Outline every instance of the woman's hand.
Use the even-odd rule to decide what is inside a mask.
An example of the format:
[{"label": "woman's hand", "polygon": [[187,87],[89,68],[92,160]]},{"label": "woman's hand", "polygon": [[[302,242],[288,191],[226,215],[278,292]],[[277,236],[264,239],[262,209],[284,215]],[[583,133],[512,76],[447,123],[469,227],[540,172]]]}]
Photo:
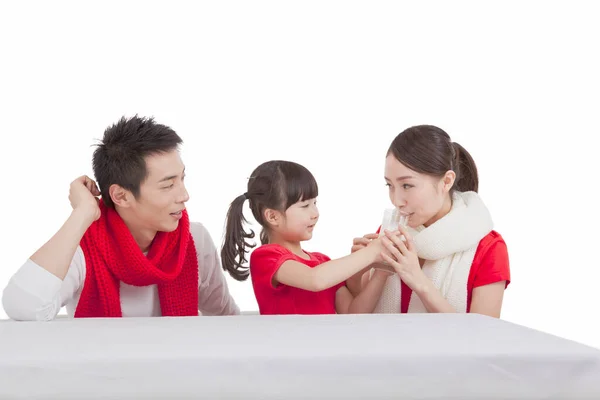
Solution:
[{"label": "woman's hand", "polygon": [[393,232],[385,230],[385,234],[382,238],[382,243],[387,251],[381,253],[381,257],[392,266],[402,281],[413,290],[415,290],[428,282],[428,279],[422,271],[414,243],[412,238],[404,226],[399,226],[399,231]]}]

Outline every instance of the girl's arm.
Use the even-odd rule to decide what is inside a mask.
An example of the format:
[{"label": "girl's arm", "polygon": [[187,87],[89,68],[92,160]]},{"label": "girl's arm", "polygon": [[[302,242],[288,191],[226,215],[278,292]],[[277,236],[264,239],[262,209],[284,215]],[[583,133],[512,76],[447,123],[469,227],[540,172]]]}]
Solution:
[{"label": "girl's arm", "polygon": [[372,313],[375,308],[383,290],[383,288],[390,274],[389,272],[375,269],[374,274],[357,296],[353,296],[349,289],[346,287],[341,287],[336,293],[336,310],[338,314],[345,314],[350,313],[354,314],[361,313]]},{"label": "girl's arm", "polygon": [[380,240],[374,240],[365,248],[349,255],[323,263],[313,268],[294,260],[285,261],[278,269],[273,276],[273,284],[281,283],[290,286],[315,292],[324,290],[334,286],[356,274],[364,268],[371,264],[381,260],[380,253],[384,250]]},{"label": "girl's arm", "polygon": [[[368,266],[355,274],[346,281],[346,286],[350,291],[353,297],[357,297],[360,292],[364,286],[363,283],[363,277],[367,276],[366,272],[369,272],[372,266]],[[366,247],[372,240],[376,239],[380,236],[375,233],[367,234],[362,237],[353,239],[353,245],[351,249],[351,254]]]}]

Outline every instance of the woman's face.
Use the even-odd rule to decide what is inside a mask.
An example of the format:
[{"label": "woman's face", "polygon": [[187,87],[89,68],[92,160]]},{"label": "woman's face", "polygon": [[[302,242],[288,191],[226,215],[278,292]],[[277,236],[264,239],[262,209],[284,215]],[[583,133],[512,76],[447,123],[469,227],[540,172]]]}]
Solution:
[{"label": "woman's face", "polygon": [[440,178],[414,171],[403,164],[391,153],[386,157],[385,170],[385,180],[388,187],[390,200],[400,212],[408,217],[408,226],[415,228],[421,225],[429,226],[449,212],[451,205],[451,201],[449,193],[455,179],[455,172],[447,171],[445,175]]}]

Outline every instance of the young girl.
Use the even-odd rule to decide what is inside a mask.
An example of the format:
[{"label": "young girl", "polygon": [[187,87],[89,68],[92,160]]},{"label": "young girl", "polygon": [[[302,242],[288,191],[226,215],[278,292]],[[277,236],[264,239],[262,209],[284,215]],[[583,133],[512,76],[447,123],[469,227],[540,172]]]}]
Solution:
[{"label": "young girl", "polygon": [[[473,312],[496,317],[500,316],[504,290],[510,282],[509,262],[506,244],[500,234],[494,231],[491,216],[478,194],[478,176],[476,166],[470,154],[459,144],[452,142],[448,134],[438,127],[425,125],[408,128],[394,139],[387,153],[385,168],[385,179],[391,201],[408,219],[408,227],[399,229],[407,241],[403,241],[396,235],[386,233],[384,245],[392,254],[382,256],[398,272],[387,280],[380,298],[371,311],[382,313],[433,312]],[[347,283],[354,294],[359,293],[361,286],[373,279],[372,274],[359,274]],[[377,235],[370,234],[354,240],[352,251],[359,251]]]},{"label": "young girl", "polygon": [[[353,254],[334,260],[321,253],[304,251],[300,243],[311,239],[313,230],[319,218],[316,202],[318,187],[313,175],[304,167],[296,163],[285,161],[269,161],[256,168],[249,179],[247,192],[237,198],[231,203],[227,216],[225,239],[221,253],[223,267],[236,280],[243,281],[250,277],[261,314],[325,314],[365,312],[374,308],[377,297],[373,293],[380,293],[390,272],[380,269],[375,271],[370,280],[356,297],[345,287],[345,280],[361,271],[365,271],[370,264],[384,262],[382,254],[392,255],[383,246],[381,239],[375,239]],[[248,200],[254,219],[263,227],[259,238],[263,244],[251,253],[249,267],[245,267],[246,255],[255,245],[245,242],[255,236],[253,230],[249,233],[244,230],[243,223],[247,222],[243,215],[244,200]]]}]

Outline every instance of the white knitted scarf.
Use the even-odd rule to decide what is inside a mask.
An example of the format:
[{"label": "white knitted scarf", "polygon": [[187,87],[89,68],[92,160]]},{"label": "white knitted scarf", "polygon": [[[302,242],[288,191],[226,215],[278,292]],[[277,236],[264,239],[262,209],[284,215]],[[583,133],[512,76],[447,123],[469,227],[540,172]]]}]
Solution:
[{"label": "white knitted scarf", "polygon": [[[446,300],[454,307],[457,312],[465,313],[467,309],[467,283],[475,252],[481,239],[487,235],[493,228],[493,223],[489,212],[476,192],[454,192],[452,208],[449,213],[428,227],[420,226],[415,229],[408,228],[409,232],[413,238],[419,258],[424,259],[423,271]],[[401,305],[401,286],[399,276],[395,274],[388,278],[376,307],[373,313],[399,313]],[[412,291],[408,313],[427,313],[426,308],[416,293]]]}]

